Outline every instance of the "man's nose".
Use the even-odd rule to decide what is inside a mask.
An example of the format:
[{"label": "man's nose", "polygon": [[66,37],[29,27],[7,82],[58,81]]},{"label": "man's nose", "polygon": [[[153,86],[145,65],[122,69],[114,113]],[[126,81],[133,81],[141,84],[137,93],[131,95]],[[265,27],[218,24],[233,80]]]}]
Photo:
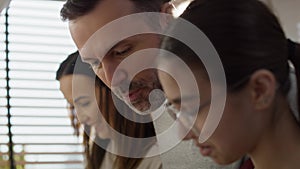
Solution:
[{"label": "man's nose", "polygon": [[111,87],[120,85],[121,82],[127,79],[127,75],[125,70],[117,69],[118,64],[117,63],[109,62],[104,62],[102,63],[103,71],[104,75],[107,82],[107,84],[111,89]]}]

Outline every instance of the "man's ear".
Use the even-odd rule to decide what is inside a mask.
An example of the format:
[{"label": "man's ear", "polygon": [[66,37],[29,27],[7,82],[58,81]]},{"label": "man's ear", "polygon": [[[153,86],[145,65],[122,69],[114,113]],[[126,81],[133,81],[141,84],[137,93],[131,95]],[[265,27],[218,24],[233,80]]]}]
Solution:
[{"label": "man's ear", "polygon": [[172,3],[171,2],[168,2],[164,3],[161,7],[160,12],[170,14],[172,15],[173,7]]},{"label": "man's ear", "polygon": [[171,2],[166,2],[168,3],[164,3],[161,7],[160,11],[162,14],[160,18],[160,25],[163,31],[164,30],[165,30],[170,23],[174,18],[172,14],[173,8],[173,6]]},{"label": "man's ear", "polygon": [[267,108],[272,104],[275,97],[277,86],[276,79],[273,73],[268,70],[262,69],[263,70],[258,70],[252,74],[248,84],[251,91],[251,98],[255,109],[260,110],[266,109]]}]

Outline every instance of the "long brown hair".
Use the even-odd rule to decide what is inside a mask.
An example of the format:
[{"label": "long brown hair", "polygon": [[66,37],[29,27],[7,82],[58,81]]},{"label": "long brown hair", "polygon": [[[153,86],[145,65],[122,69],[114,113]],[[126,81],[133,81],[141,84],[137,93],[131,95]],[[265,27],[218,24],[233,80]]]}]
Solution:
[{"label": "long brown hair", "polygon": [[[105,152],[106,154],[105,146],[108,145],[109,140],[105,139],[100,139],[97,135],[95,138],[98,142],[102,141],[103,145],[102,147],[95,143],[96,142],[93,143],[91,151],[90,150],[90,144],[91,126],[85,125],[84,126],[83,141],[85,157],[86,161],[86,169],[99,169],[101,165],[104,158]],[[92,78],[95,78],[94,72],[90,69],[88,64],[82,62],[79,56],[79,52],[77,51],[68,56],[60,65],[56,73],[56,80],[59,80],[58,81],[64,76],[70,75],[77,74],[85,75]],[[73,105],[70,105],[69,110],[71,124],[74,129],[74,134],[79,137],[80,132],[79,132],[81,125],[79,121],[76,117],[76,113]],[[101,81],[100,79],[96,78],[95,83],[96,87],[100,87],[104,86]],[[75,72],[75,64],[77,68],[78,67]]]},{"label": "long brown hair", "polygon": [[[155,136],[155,131],[154,126],[152,122],[146,123],[140,123],[129,120],[117,111],[115,104],[121,106],[123,113],[130,114],[130,116],[134,116],[137,119],[139,115],[137,114],[131,109],[122,101],[115,96],[108,87],[104,87],[101,91],[100,98],[101,101],[99,107],[104,117],[111,127],[119,133],[130,137],[137,138],[146,138]],[[117,169],[136,169],[144,158],[133,158],[125,157],[118,155],[117,156],[113,166]],[[127,149],[124,151],[138,151],[146,153],[149,149],[155,142],[150,142],[146,144],[146,148],[141,145],[145,145],[145,142],[141,142],[140,145],[134,145],[130,143],[115,137],[119,140],[115,140],[119,149]],[[114,101],[112,100],[114,96]]]}]

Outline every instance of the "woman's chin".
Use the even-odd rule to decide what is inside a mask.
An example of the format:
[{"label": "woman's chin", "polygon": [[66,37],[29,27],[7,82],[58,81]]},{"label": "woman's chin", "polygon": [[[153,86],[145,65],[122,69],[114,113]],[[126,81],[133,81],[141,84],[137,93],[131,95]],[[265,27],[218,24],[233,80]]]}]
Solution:
[{"label": "woman's chin", "polygon": [[213,161],[219,165],[221,165],[222,166],[231,164],[238,160],[237,158],[236,160],[234,159],[225,158],[211,157]]},{"label": "woman's chin", "polygon": [[110,133],[108,129],[107,129],[103,126],[97,126],[96,129],[97,136],[102,139],[110,139],[111,137],[110,138]]},{"label": "woman's chin", "polygon": [[109,133],[99,132],[98,131],[97,135],[99,138],[104,139],[110,139]]}]

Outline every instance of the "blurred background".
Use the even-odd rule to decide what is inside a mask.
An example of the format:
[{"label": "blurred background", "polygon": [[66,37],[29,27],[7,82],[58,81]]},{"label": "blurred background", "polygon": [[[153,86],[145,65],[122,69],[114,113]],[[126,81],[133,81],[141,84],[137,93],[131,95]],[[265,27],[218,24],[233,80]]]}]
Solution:
[{"label": "blurred background", "polygon": [[55,74],[59,64],[69,54],[76,50],[68,31],[67,23],[60,20],[59,12],[63,2],[59,1],[33,0],[12,0],[8,11],[3,10],[1,14],[0,39],[0,149],[0,169],[10,169],[13,163],[17,169],[42,169],[46,168],[69,169],[78,169],[83,168],[83,155],[82,138],[74,136],[66,107],[67,104],[59,90],[59,85],[55,78]]}]

